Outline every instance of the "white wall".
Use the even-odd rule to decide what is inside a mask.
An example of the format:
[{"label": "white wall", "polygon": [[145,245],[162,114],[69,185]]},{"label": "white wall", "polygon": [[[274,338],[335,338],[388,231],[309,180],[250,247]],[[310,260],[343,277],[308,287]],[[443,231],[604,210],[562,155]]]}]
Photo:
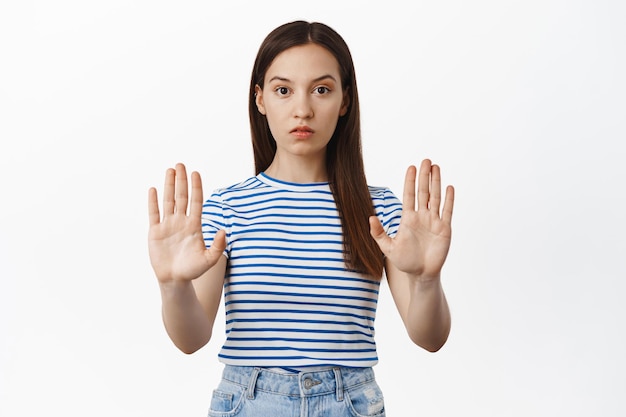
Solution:
[{"label": "white wall", "polygon": [[443,278],[453,314],[453,331],[445,348],[433,355],[410,345],[385,286],[380,302],[377,332],[381,362],[376,368],[389,416],[624,416],[626,386],[625,293],[624,149],[626,104],[625,3],[617,1],[389,1],[383,2],[321,1],[302,3],[272,1],[213,5],[207,1],[3,1],[0,10],[0,416],[203,416],[221,369],[216,357],[224,325],[218,322],[213,342],[195,355],[185,356],[174,348],[161,325],[159,291],[147,258],[147,188],[162,185],[164,170],[180,160],[203,175],[206,191],[243,179],[252,173],[246,96],[251,65],[262,38],[278,24],[300,18],[325,22],[339,31],[352,47],[361,96],[366,167],[371,184],[388,185],[401,196],[404,168],[427,157],[442,165],[443,180],[457,187],[452,248]]}]

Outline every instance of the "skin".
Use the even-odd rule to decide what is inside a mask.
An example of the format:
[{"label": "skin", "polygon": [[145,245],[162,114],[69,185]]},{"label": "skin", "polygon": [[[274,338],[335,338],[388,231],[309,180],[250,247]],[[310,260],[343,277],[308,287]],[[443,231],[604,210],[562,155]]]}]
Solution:
[{"label": "skin", "polygon": [[451,241],[451,223],[454,199],[454,187],[447,186],[443,207],[440,212],[441,200],[441,179],[439,166],[432,164],[430,160],[426,159],[421,162],[417,184],[417,209],[415,209],[416,191],[416,167],[410,166],[406,172],[403,195],[403,211],[397,235],[393,238],[388,238],[376,216],[370,217],[370,231],[386,258],[385,271],[391,292],[398,310],[409,336],[414,343],[432,352],[439,350],[446,342],[451,326],[450,312],[441,283],[441,272],[448,253]]},{"label": "skin", "polygon": [[206,250],[201,229],[201,214],[203,202],[202,184],[200,176],[196,171],[191,174],[192,194],[189,202],[186,170],[184,165],[179,163],[175,169],[168,169],[165,178],[162,218],[159,209],[156,188],[149,189],[149,256],[161,290],[163,321],[169,336],[176,346],[185,353],[193,353],[210,341],[213,326],[220,302],[226,265],[226,259],[222,254],[226,244],[224,231],[218,232],[210,248]]},{"label": "skin", "polygon": [[[224,231],[218,232],[211,247],[206,250],[201,230],[201,216],[203,197],[200,175],[196,172],[191,173],[191,197],[189,197],[186,167],[180,163],[166,172],[161,213],[155,188],[149,189],[149,255],[161,290],[163,320],[168,334],[177,347],[185,353],[195,352],[209,341],[221,299],[226,260],[222,253],[226,245]],[[427,159],[421,162],[419,173],[414,165],[407,168],[403,196],[403,213],[396,238],[389,238],[375,215],[369,219],[371,234],[386,257],[385,272],[393,298],[411,341],[429,351],[437,351],[446,342],[450,329],[450,314],[441,282],[441,272],[451,243],[451,222],[455,190],[448,185],[442,207],[440,168]],[[338,61],[321,46],[311,44],[291,48],[278,55],[268,69],[264,85],[256,88],[256,103],[259,111],[266,116],[277,145],[275,157],[266,173],[274,178],[291,182],[326,182],[325,151],[339,118],[346,113],[349,102],[340,82]]]},{"label": "skin", "polygon": [[[277,56],[269,67],[266,73],[264,86],[256,86],[256,102],[259,112],[267,117],[268,123],[277,146],[276,154],[266,173],[272,177],[292,182],[322,182],[327,180],[325,161],[326,149],[340,117],[346,113],[348,106],[347,96],[342,89],[339,64],[332,54],[319,45],[309,44],[287,49]],[[305,129],[311,131],[310,135],[294,132],[294,129]]]}]

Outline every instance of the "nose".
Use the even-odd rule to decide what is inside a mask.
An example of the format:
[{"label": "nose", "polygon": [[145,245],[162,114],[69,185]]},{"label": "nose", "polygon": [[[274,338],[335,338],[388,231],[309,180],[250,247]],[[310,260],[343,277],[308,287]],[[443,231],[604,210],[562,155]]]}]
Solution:
[{"label": "nose", "polygon": [[301,119],[308,119],[313,117],[313,111],[310,94],[303,93],[301,94],[296,94],[294,98],[294,116]]}]

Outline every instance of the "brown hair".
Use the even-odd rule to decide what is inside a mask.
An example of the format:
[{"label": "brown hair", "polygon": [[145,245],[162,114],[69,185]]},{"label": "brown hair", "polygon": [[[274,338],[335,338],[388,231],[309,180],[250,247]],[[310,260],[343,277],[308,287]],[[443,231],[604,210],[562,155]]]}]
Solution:
[{"label": "brown hair", "polygon": [[268,34],[259,49],[252,72],[249,95],[249,113],[256,174],[266,170],[273,160],[276,150],[276,144],[271,134],[266,117],[259,113],[255,100],[255,85],[263,88],[266,71],[278,54],[291,47],[312,43],[322,46],[334,55],[340,66],[342,87],[349,97],[349,105],[347,113],[340,118],[326,151],[326,165],[330,188],[332,192],[338,209],[343,231],[344,258],[349,268],[365,273],[377,278],[382,277],[383,267],[383,255],[370,234],[368,218],[375,213],[365,177],[361,147],[360,114],[357,88],[353,60],[347,44],[337,32],[323,23],[300,21],[295,21],[281,25]]}]

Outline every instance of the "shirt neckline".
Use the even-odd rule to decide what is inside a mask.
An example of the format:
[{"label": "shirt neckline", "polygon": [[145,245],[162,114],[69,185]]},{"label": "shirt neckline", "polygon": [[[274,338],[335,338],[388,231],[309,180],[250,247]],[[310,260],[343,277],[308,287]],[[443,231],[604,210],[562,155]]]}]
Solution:
[{"label": "shirt neckline", "polygon": [[262,172],[257,175],[257,179],[265,184],[275,188],[291,191],[300,192],[320,192],[318,191],[327,192],[331,191],[330,190],[329,182],[296,183],[280,180],[269,176],[264,172]]}]

